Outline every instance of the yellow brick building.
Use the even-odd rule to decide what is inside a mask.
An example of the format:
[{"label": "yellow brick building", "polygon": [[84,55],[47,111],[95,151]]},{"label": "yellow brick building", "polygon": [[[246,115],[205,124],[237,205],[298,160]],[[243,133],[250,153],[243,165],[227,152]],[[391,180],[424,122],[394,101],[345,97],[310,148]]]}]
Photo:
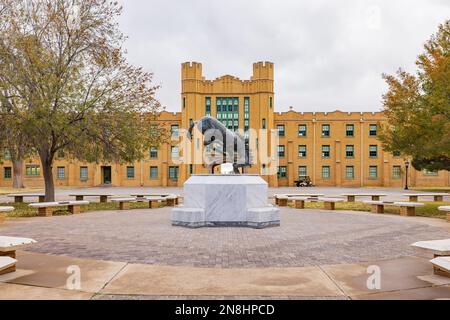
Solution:
[{"label": "yellow brick building", "polygon": [[[231,130],[239,130],[249,141],[255,163],[247,172],[260,174],[268,181],[270,186],[293,186],[299,176],[309,176],[316,186],[369,186],[402,187],[405,182],[405,160],[384,151],[377,136],[380,125],[385,119],[383,113],[351,112],[301,112],[292,109],[287,112],[276,112],[274,85],[274,64],[269,62],[258,62],[253,65],[253,74],[250,80],[243,80],[227,75],[211,80],[204,79],[201,63],[188,62],[181,65],[181,112],[160,112],[157,123],[172,132],[174,137],[188,128],[190,124],[206,115],[215,117]],[[151,149],[144,160],[125,165],[111,163],[93,164],[57,159],[54,164],[55,186],[98,186],[103,185],[126,186],[181,186],[191,174],[207,172],[197,152],[202,151],[201,138],[195,134],[190,146],[184,148],[175,140]],[[448,171],[433,172],[417,171],[411,168],[408,179],[410,186],[450,186],[450,176]],[[25,160],[24,181],[27,187],[43,186],[43,179],[38,158]],[[12,164],[6,159],[0,165],[0,186],[12,186]],[[179,156],[197,161],[181,163]],[[278,158],[276,162],[272,161],[273,149]],[[273,140],[273,132],[278,132],[278,140]],[[267,144],[261,138],[265,133],[268,138]]]}]

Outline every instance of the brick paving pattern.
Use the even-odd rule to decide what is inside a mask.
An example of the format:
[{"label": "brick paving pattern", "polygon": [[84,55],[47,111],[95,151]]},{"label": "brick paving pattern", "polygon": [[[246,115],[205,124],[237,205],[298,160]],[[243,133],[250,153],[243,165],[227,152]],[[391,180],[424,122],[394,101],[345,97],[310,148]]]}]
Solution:
[{"label": "brick paving pattern", "polygon": [[328,264],[352,263],[393,258],[415,254],[409,245],[415,241],[448,238],[450,234],[440,229],[401,217],[357,212],[310,210],[297,210],[283,207],[281,214],[282,227],[259,230],[243,228],[214,228],[188,229],[170,226],[170,207],[160,209],[139,209],[127,211],[111,211],[87,213],[79,215],[44,218],[11,219],[8,223],[0,225],[0,235],[31,237],[37,240],[37,244],[30,246],[27,250],[44,253],[94,259],[138,263],[178,266],[213,267],[292,267]]}]

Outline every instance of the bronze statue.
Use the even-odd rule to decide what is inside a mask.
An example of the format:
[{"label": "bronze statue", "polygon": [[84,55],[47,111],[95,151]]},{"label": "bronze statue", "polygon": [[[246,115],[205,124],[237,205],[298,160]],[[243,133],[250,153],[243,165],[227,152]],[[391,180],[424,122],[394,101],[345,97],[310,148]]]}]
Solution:
[{"label": "bronze statue", "polygon": [[[236,132],[233,132],[225,127],[221,122],[214,118],[209,116],[206,116],[198,121],[192,123],[188,132],[188,138],[192,140],[192,132],[195,126],[196,126],[203,135],[203,142],[204,146],[211,146],[215,152],[219,152],[219,156],[210,158],[207,166],[211,174],[214,174],[214,170],[216,166],[229,162],[233,164],[233,169],[235,174],[245,173],[245,168],[251,166],[251,157],[248,144],[243,137]],[[243,168],[241,173],[238,168]]]}]

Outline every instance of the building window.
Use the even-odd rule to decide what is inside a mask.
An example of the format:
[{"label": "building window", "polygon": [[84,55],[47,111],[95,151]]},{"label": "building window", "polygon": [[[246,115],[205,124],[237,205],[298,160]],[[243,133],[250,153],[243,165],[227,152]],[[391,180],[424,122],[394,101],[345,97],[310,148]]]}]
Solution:
[{"label": "building window", "polygon": [[262,120],[262,129],[266,129],[266,120],[264,117]]},{"label": "building window", "polygon": [[402,154],[398,151],[394,151],[393,153],[393,157],[400,157],[401,155]]},{"label": "building window", "polygon": [[171,159],[174,160],[178,159],[179,157],[179,147],[177,146],[172,146],[171,149]]},{"label": "building window", "polygon": [[330,179],[330,166],[322,166],[322,178],[325,179]]},{"label": "building window", "polygon": [[423,171],[423,175],[428,176],[438,176],[438,171],[434,170],[435,171],[431,170],[424,169]]},{"label": "building window", "polygon": [[173,139],[178,139],[179,137],[179,126],[177,125],[171,125],[171,135]]},{"label": "building window", "polygon": [[305,166],[299,166],[298,169],[298,175],[300,179],[305,178],[307,175],[307,167]]},{"label": "building window", "polygon": [[306,145],[299,145],[298,148],[298,154],[299,158],[306,158],[307,156],[307,149]]},{"label": "building window", "polygon": [[377,136],[377,126],[378,128],[377,124],[370,124],[369,127],[369,136]]},{"label": "building window", "polygon": [[192,175],[194,173],[193,168],[193,164],[190,164],[189,167],[189,174]]},{"label": "building window", "polygon": [[349,179],[354,179],[355,177],[354,170],[354,166],[346,166],[346,178]]},{"label": "building window", "polygon": [[236,97],[232,98],[216,97],[216,103],[217,119],[220,119],[222,124],[230,130],[237,130],[239,127],[239,98]]},{"label": "building window", "polygon": [[283,125],[277,125],[278,134],[280,137],[284,137],[285,135],[285,126]]},{"label": "building window", "polygon": [[153,179],[158,179],[158,167],[156,166],[151,166],[150,169],[150,179],[155,180]]},{"label": "building window", "polygon": [[330,135],[330,125],[326,124],[325,124],[323,125],[322,126],[322,137],[329,137]]},{"label": "building window", "polygon": [[158,157],[158,149],[155,147],[151,147],[150,150],[150,158],[153,159],[157,159]]},{"label": "building window", "polygon": [[330,146],[328,145],[323,145],[322,148],[322,158],[329,158],[330,156]]},{"label": "building window", "polygon": [[57,179],[62,180],[66,179],[65,178],[65,167],[57,167]]},{"label": "building window", "polygon": [[34,177],[39,176],[40,176],[40,166],[38,165],[26,165],[26,176]]},{"label": "building window", "polygon": [[80,180],[83,181],[87,181],[88,179],[88,167],[84,166],[82,167],[80,167]]},{"label": "building window", "polygon": [[206,97],[205,100],[205,115],[207,116],[211,116],[211,99],[210,97]]},{"label": "building window", "polygon": [[369,177],[370,179],[374,179],[378,178],[378,167],[376,166],[370,166],[369,169]]},{"label": "building window", "polygon": [[186,108],[186,99],[187,98],[183,97],[183,108]]},{"label": "building window", "polygon": [[354,158],[354,146],[352,145],[347,145],[346,148],[346,158]]},{"label": "building window", "polygon": [[354,125],[352,124],[347,124],[346,127],[346,136],[349,137],[353,137],[354,135]]},{"label": "building window", "polygon": [[135,170],[134,166],[127,166],[126,170],[127,178],[128,179],[134,179],[135,177]]},{"label": "building window", "polygon": [[273,104],[273,98],[271,97],[269,97],[269,107],[272,108]]},{"label": "building window", "polygon": [[377,145],[370,145],[369,148],[369,156],[372,158],[376,158],[378,154],[378,152]]},{"label": "building window", "polygon": [[4,179],[12,179],[12,168],[10,167],[4,167],[3,170],[3,175]]},{"label": "building window", "polygon": [[401,179],[401,166],[397,165],[395,166],[393,166],[392,171],[392,178],[395,179]]},{"label": "building window", "polygon": [[306,125],[303,124],[298,126],[298,136],[301,137],[306,137],[307,133],[307,125]]},{"label": "building window", "polygon": [[170,167],[169,168],[169,179],[172,180],[178,180],[178,167],[176,166],[172,166]]},{"label": "building window", "polygon": [[287,176],[287,167],[285,166],[279,166],[278,169],[278,173],[277,171],[278,178],[286,178]]},{"label": "building window", "polygon": [[285,157],[285,146],[283,145],[278,145],[278,156],[281,158]]}]

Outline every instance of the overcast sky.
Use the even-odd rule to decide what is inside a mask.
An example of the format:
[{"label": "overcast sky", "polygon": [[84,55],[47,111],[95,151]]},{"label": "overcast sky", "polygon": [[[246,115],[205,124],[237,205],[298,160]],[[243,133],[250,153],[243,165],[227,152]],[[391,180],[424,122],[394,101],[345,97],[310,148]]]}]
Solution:
[{"label": "overcast sky", "polygon": [[298,0],[294,1],[244,0],[181,0],[177,1],[135,0],[122,0],[124,12],[120,20],[121,28],[129,38],[126,44],[130,61],[154,73],[154,81],[162,86],[157,95],[162,104],[172,111],[180,111],[180,63],[187,61],[202,62],[204,76],[208,79],[214,79],[226,73],[248,80],[252,73],[252,63],[259,61],[271,61],[275,63],[275,111],[288,110],[291,105],[298,111],[378,111],[381,107],[381,96],[387,87],[381,77],[382,72],[393,73],[400,67],[413,72],[415,58],[422,50],[423,44],[445,19],[450,19],[450,0],[388,0],[384,1],[340,0]]}]

